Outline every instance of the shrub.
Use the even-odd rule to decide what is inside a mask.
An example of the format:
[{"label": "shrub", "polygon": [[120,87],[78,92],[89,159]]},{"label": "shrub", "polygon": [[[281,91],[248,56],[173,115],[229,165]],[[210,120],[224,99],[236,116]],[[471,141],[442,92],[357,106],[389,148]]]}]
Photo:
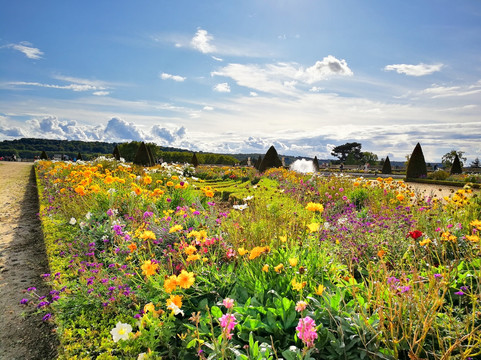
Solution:
[{"label": "shrub", "polygon": [[144,142],[142,142],[139,147],[133,161],[134,164],[144,166],[151,166],[152,164],[152,160],[148,151],[147,147]]},{"label": "shrub", "polygon": [[392,169],[389,157],[387,156],[384,162],[382,169],[382,173],[385,174],[390,174],[392,173]]},{"label": "shrub", "polygon": [[119,161],[121,157],[119,149],[117,145],[116,145],[114,149],[112,154],[114,158],[118,161]]},{"label": "shrub", "polygon": [[315,170],[315,172],[319,172],[319,163],[317,157],[318,156],[315,156],[313,161],[313,165]]},{"label": "shrub", "polygon": [[199,162],[195,153],[194,153],[192,157],[192,158],[191,162],[194,167],[197,167],[199,164]]},{"label": "shrub", "polygon": [[48,160],[48,156],[46,152],[44,151],[43,150],[40,156],[40,159],[43,160]]},{"label": "shrub", "polygon": [[77,154],[77,160],[83,160],[83,158],[80,152]]},{"label": "shrub", "polygon": [[438,180],[446,180],[449,176],[450,174],[447,172],[443,170],[438,170],[431,173],[430,173],[428,177],[431,179]]},{"label": "shrub", "polygon": [[271,146],[268,150],[263,159],[260,165],[258,171],[263,172],[269,168],[273,168],[282,167],[282,163],[274,146]]},{"label": "shrub", "polygon": [[417,143],[410,157],[407,168],[406,174],[406,178],[418,178],[427,176],[427,168],[424,156],[421,147],[419,143]]},{"label": "shrub", "polygon": [[261,156],[259,154],[259,156],[254,166],[257,170],[259,170],[262,160]]},{"label": "shrub", "polygon": [[462,173],[462,169],[460,161],[458,156],[456,153],[450,173],[453,174],[460,174]]}]

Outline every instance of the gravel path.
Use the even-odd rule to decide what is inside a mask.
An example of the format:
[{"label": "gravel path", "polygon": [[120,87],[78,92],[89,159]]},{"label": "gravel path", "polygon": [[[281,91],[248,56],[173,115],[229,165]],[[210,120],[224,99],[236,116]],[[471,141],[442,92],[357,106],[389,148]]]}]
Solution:
[{"label": "gravel path", "polygon": [[49,292],[39,275],[48,272],[48,266],[46,258],[43,237],[37,215],[38,209],[38,199],[34,171],[32,163],[10,162],[0,162],[0,360],[26,360],[30,359],[47,360],[56,358],[57,339],[53,332],[51,324],[42,322],[41,315],[33,314],[33,309],[20,305],[20,300],[25,297],[24,290],[28,287],[35,286],[41,294]]}]

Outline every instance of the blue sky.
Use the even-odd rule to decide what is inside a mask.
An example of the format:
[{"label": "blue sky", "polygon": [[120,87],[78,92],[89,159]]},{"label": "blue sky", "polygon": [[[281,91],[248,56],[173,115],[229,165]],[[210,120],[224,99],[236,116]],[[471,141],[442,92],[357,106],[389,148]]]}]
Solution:
[{"label": "blue sky", "polygon": [[333,146],[355,141],[362,143],[362,149],[400,162],[420,142],[427,161],[439,162],[444,154],[453,149],[465,152],[469,162],[481,155],[481,2],[477,0],[447,1],[443,0],[369,1],[347,0],[325,1],[303,0],[187,1],[132,0],[104,1],[0,1],[0,140],[27,137],[111,141],[143,140],[187,149],[228,153],[265,152],[271,144],[282,154],[329,158]]}]

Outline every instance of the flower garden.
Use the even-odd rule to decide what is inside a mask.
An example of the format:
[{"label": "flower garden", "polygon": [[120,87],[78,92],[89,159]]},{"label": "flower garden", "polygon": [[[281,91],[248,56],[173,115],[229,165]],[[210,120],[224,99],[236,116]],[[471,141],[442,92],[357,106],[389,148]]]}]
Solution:
[{"label": "flower garden", "polygon": [[280,168],[258,174],[255,169],[236,167],[194,167],[166,164],[145,168],[100,157],[94,161],[77,163],[42,161],[35,163],[40,197],[40,212],[51,273],[42,275],[52,288],[49,294],[41,294],[29,287],[21,304],[34,307],[44,314],[43,321],[54,321],[60,342],[59,359],[472,359],[481,358],[481,198],[466,187],[444,199],[418,195],[404,182],[385,177],[372,180],[336,175],[325,177],[297,173]]}]

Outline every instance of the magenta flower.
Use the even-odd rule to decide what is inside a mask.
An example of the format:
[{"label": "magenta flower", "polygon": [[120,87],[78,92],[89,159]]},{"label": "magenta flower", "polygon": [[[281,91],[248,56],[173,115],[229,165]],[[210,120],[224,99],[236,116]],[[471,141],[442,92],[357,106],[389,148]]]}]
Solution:
[{"label": "magenta flower", "polygon": [[219,318],[220,324],[228,339],[232,339],[232,334],[231,332],[237,324],[235,316],[231,314],[226,314]]},{"label": "magenta flower", "polygon": [[302,340],[304,344],[308,347],[314,347],[314,342],[318,337],[316,329],[316,325],[314,320],[308,316],[304,318],[299,319],[298,327],[296,327],[297,333],[298,338]]},{"label": "magenta flower", "polygon": [[234,300],[230,298],[226,298],[223,300],[223,304],[227,309],[231,309],[234,305]]}]

